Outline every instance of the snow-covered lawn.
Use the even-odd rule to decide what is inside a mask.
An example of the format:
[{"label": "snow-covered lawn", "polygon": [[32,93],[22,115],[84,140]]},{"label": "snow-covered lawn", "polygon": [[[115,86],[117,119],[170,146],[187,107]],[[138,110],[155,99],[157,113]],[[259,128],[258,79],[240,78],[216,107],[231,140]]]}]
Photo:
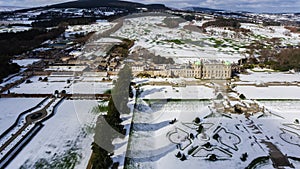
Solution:
[{"label": "snow-covered lawn", "polygon": [[95,94],[95,93],[99,94],[99,93],[101,94],[110,89],[113,87],[111,82],[76,82],[78,83],[74,83],[70,88],[71,90],[68,92],[75,93],[80,93]]},{"label": "snow-covered lawn", "polygon": [[[173,151],[175,147],[168,139],[166,135],[169,131],[173,130],[175,126],[168,123],[175,118],[180,121],[186,121],[193,120],[194,116],[198,115],[206,108],[210,101],[199,102],[189,101],[181,102],[169,102],[159,101],[157,102],[151,102],[151,107],[144,102],[139,103],[137,110],[134,116],[134,125],[133,127],[134,131],[131,139],[130,148],[131,154],[129,155],[138,161],[144,159],[145,163],[151,162],[151,158],[157,159],[161,158],[163,153],[167,154],[170,149]],[[141,161],[141,165],[143,162]]]},{"label": "snow-covered lawn", "polygon": [[298,113],[296,112],[300,113],[300,101],[260,101],[260,103],[277,111],[278,112],[280,112],[286,115],[288,115],[290,113]]},{"label": "snow-covered lawn", "polygon": [[15,76],[10,79],[0,84],[0,88],[5,86],[6,85],[10,84],[22,79],[24,77],[22,76]]},{"label": "snow-covered lawn", "polygon": [[44,70],[49,71],[59,71],[57,72],[62,71],[67,71],[71,72],[82,71],[88,66],[51,66],[48,68]]},{"label": "snow-covered lawn", "polygon": [[299,96],[300,91],[300,87],[298,86],[272,86],[266,87],[246,86],[237,86],[235,89],[238,93],[243,94],[249,99],[300,99],[300,94]]},{"label": "snow-covered lawn", "polygon": [[[199,166],[206,168],[237,168],[245,168],[256,158],[269,155],[269,150],[266,144],[262,143],[263,140],[273,143],[282,153],[290,156],[299,157],[298,152],[300,144],[300,125],[295,123],[295,119],[299,119],[300,112],[298,111],[300,107],[299,101],[265,101],[259,102],[260,107],[264,106],[264,110],[272,113],[261,116],[261,111],[245,119],[245,115],[231,114],[227,118],[215,112],[213,106],[209,101],[177,101],[155,100],[144,101],[140,99],[137,105],[133,120],[134,122],[129,149],[130,151],[129,156],[131,160],[128,167],[152,169],[169,168],[199,168]],[[142,86],[143,91],[140,97],[144,98],[152,96],[155,98],[167,98],[164,91],[171,92],[179,87],[173,88],[169,86]],[[276,87],[267,93],[268,98],[274,97],[280,91],[286,92],[294,89],[293,86],[276,88]],[[204,128],[204,132],[196,136],[199,123],[198,125],[192,121],[197,117],[199,117]],[[207,159],[210,154],[216,154],[218,159],[224,159],[226,160],[209,161]],[[183,161],[175,156],[179,152],[186,155],[187,160]],[[263,97],[265,95],[256,95],[262,92],[249,89],[249,93],[243,93],[246,95],[252,93],[257,96]],[[272,168],[272,161],[270,160],[260,166],[264,168]],[[202,146],[208,142],[214,147],[206,149]],[[245,152],[248,156],[246,162],[240,159]],[[295,95],[288,94],[275,97],[295,96],[300,92],[294,91]],[[220,135],[219,141],[211,137],[217,133]],[[195,146],[199,146],[189,156],[188,153]],[[188,139],[191,132],[195,137],[195,139]],[[173,124],[168,123],[175,119],[177,121]],[[182,143],[177,147],[176,143]],[[212,116],[207,116],[213,112]],[[160,94],[154,95],[156,93]],[[276,94],[270,95],[272,93]]]},{"label": "snow-covered lawn", "polygon": [[[15,33],[18,32],[26,31],[31,29],[31,27],[21,26],[14,26],[10,27],[0,27],[0,33],[15,32]],[[23,21],[2,21],[3,24],[11,24],[18,23],[23,24],[21,23],[26,24],[30,24],[33,22],[31,21],[25,20]]]},{"label": "snow-covered lawn", "polygon": [[91,112],[92,108],[98,104],[96,100],[65,100],[58,107],[55,115],[43,124],[45,125],[38,133],[6,168],[11,169],[19,168],[22,166],[26,168],[35,168],[39,165],[49,168],[56,168],[60,165],[65,167],[76,161],[75,168],[81,169],[86,168],[91,152],[91,148],[90,146],[93,141],[93,130],[97,117],[97,115]]},{"label": "snow-covered lawn", "polygon": [[33,77],[29,79],[33,82],[31,83],[25,83],[25,82],[9,90],[13,93],[24,93],[43,94],[54,94],[55,89],[60,91],[69,89],[67,87],[71,85],[66,83],[68,82],[46,82],[38,81],[39,77]]},{"label": "snow-covered lawn", "polygon": [[[48,82],[39,81],[39,78],[40,77],[36,76],[29,79],[33,82],[31,83],[25,83],[25,82],[11,89],[10,91],[16,93],[21,93],[40,94],[38,93],[47,94],[53,94],[56,90],[60,91],[64,90],[68,93],[77,93],[86,94],[103,93],[107,90],[112,88],[112,83],[110,82],[99,82],[95,81],[93,82],[89,82],[73,81],[75,77],[48,77]],[[70,83],[66,82],[70,79]]]},{"label": "snow-covered lawn", "polygon": [[[254,84],[259,83],[278,82],[300,82],[300,73],[295,73],[293,74],[285,72],[257,72],[249,71],[249,70],[247,71],[251,74],[240,74],[239,76],[242,84],[243,83],[250,83]],[[241,83],[239,82],[238,82],[236,83]]]},{"label": "snow-covered lawn", "polygon": [[140,88],[144,91],[141,95],[141,98],[148,99],[210,99],[215,97],[214,90],[211,88],[204,86],[190,86],[182,87],[162,86],[155,86],[147,85]]},{"label": "snow-covered lawn", "polygon": [[[267,149],[262,148],[256,143],[254,138],[251,133],[247,133],[252,129],[246,129],[248,121],[243,115],[232,115],[232,119],[221,117],[217,117],[202,119],[210,113],[209,106],[211,102],[191,101],[179,101],[174,102],[154,101],[147,103],[140,101],[137,107],[137,110],[134,116],[134,121],[133,132],[131,136],[130,151],[131,162],[128,167],[139,168],[187,168],[199,168],[199,166],[206,168],[212,167],[215,168],[222,168],[225,166],[228,168],[245,168],[255,158],[268,155]],[[210,154],[210,148],[205,153],[204,149],[198,149],[191,155],[187,155],[189,150],[194,146],[199,146],[203,145],[209,141],[215,147],[211,152],[218,154],[219,158],[224,158],[227,160],[211,161],[205,160],[206,156]],[[194,133],[198,126],[193,123],[193,120],[199,116],[204,127],[204,131],[205,135],[201,134],[195,140],[188,141],[189,133]],[[212,136],[219,127],[219,134],[222,138],[222,143],[213,139]],[[179,151],[187,156],[187,161],[182,161],[175,156]],[[247,152],[248,157],[246,162],[241,162],[240,157]],[[182,142],[180,150],[172,141],[180,141],[187,140]],[[169,124],[169,122],[174,119],[178,120],[173,124]],[[237,150],[231,149],[235,145],[237,146]],[[176,135],[170,136],[174,131]],[[231,139],[235,144],[231,145]]]},{"label": "snow-covered lawn", "polygon": [[[268,137],[272,136],[276,146],[285,154],[289,156],[300,157],[298,152],[300,148],[300,125],[295,123],[296,119],[300,120],[300,111],[299,113],[300,105],[300,101],[261,101],[260,103],[275,114],[280,116],[270,116],[264,117],[257,119],[257,123],[261,124],[260,126],[264,132]],[[285,142],[281,137],[286,138],[286,136],[293,141],[297,142],[297,136],[294,137],[294,133],[298,134],[298,146]]]},{"label": "snow-covered lawn", "polygon": [[17,118],[19,114],[35,106],[44,99],[40,98],[0,98],[0,105],[1,109],[0,114],[0,134],[4,132],[7,129],[14,123]]},{"label": "snow-covered lawn", "polygon": [[21,60],[13,60],[13,63],[17,63],[19,66],[24,67],[34,64],[36,62],[38,62],[42,60],[40,59],[23,59]]}]

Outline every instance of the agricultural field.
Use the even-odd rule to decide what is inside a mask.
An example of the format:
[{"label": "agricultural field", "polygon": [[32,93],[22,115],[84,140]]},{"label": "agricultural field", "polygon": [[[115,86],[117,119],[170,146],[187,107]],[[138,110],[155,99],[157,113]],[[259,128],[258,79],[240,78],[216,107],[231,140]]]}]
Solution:
[{"label": "agricultural field", "polygon": [[167,19],[171,20],[175,17],[163,16],[146,16],[144,17],[129,18],[124,20],[123,27],[113,34],[115,36],[132,39],[135,39],[135,45],[132,49],[133,52],[137,47],[142,47],[147,49],[156,55],[159,55],[167,58],[172,57],[176,63],[185,63],[189,61],[193,61],[201,59],[220,59],[233,61],[237,61],[240,57],[240,56],[236,54],[227,54],[222,52],[218,52],[218,49],[214,48],[213,44],[210,40],[208,35],[195,31],[193,32],[183,28],[184,26],[190,23],[183,20],[177,27],[171,28],[167,26],[163,21]]},{"label": "agricultural field", "polygon": [[[284,45],[296,45],[300,42],[298,34],[290,32],[290,31],[282,26],[273,26],[267,27],[256,24],[241,23],[241,29],[247,30],[246,33],[219,27],[206,27],[206,34],[199,28],[196,27],[211,20],[197,21],[193,21],[191,22],[171,16],[153,16],[135,16],[124,18],[123,26],[116,32],[112,35],[119,37],[133,39],[135,40],[135,46],[130,50],[135,51],[136,48],[142,47],[147,49],[154,54],[169,58],[173,58],[176,63],[186,63],[190,61],[192,62],[201,59],[214,59],[235,62],[249,54],[249,46],[256,43],[256,41],[260,41],[264,48],[269,48],[274,45],[271,39],[274,38],[278,39],[278,43]],[[177,24],[169,26],[169,23],[178,22]],[[187,29],[187,27],[195,27],[191,30]]]}]

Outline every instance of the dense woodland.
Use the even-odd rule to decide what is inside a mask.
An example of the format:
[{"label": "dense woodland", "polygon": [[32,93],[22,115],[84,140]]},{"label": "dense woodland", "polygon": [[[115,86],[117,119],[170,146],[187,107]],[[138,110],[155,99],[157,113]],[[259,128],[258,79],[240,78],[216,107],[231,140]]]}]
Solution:
[{"label": "dense woodland", "polygon": [[236,28],[236,29],[240,28],[241,25],[239,21],[235,19],[230,19],[218,18],[217,20],[204,23],[202,26],[204,28],[211,26],[220,27],[229,27]]},{"label": "dense woodland", "polygon": [[61,27],[57,28],[56,28],[49,30],[42,28],[33,29],[26,31],[14,33],[4,33],[0,34],[0,47],[1,45],[0,51],[1,55],[11,56],[21,54],[26,51],[31,50],[37,47],[43,42],[49,39],[54,39],[65,31],[65,28]]},{"label": "dense woodland", "polygon": [[287,71],[293,69],[297,71],[299,71],[300,69],[300,49],[298,48],[289,48],[281,50],[279,53],[275,53],[275,52],[270,50],[261,52],[260,60],[264,65],[268,65],[270,68],[281,71]]},{"label": "dense woodland", "polygon": [[129,56],[128,58],[131,59],[136,60],[140,60],[141,55],[142,57],[145,60],[143,61],[151,60],[153,63],[158,64],[174,64],[175,62],[172,58],[168,58],[160,56],[161,55],[156,55],[145,48],[141,48],[140,50],[132,52]]},{"label": "dense woodland", "polygon": [[96,22],[97,18],[93,17],[87,17],[69,18],[58,17],[54,17],[50,20],[46,21],[37,21],[32,23],[32,26],[35,27],[55,27],[63,23],[70,25],[87,25]]},{"label": "dense woodland", "polygon": [[129,49],[134,45],[134,41],[132,40],[127,39],[123,39],[121,44],[115,45],[107,52],[111,54],[113,53],[117,54],[116,53],[122,58],[127,58],[129,53]]},{"label": "dense woodland", "polygon": [[20,71],[20,67],[19,65],[15,63],[11,63],[10,61],[10,57],[6,56],[1,56],[0,59],[0,84],[3,80],[2,79],[13,73],[16,73]]},{"label": "dense woodland", "polygon": [[300,33],[300,27],[288,26],[286,26],[284,27],[294,33]]},{"label": "dense woodland", "polygon": [[272,21],[264,21],[263,24],[263,26],[279,26],[282,24],[280,22]]},{"label": "dense woodland", "polygon": [[0,36],[0,81],[4,78],[10,74],[17,73],[20,69],[18,65],[16,64],[11,63],[11,58],[15,55],[21,54],[29,50],[31,50],[37,47],[43,42],[49,39],[54,39],[65,31],[65,28],[61,27],[57,28],[55,28],[50,30],[44,29],[43,28],[33,29],[26,31],[14,33],[1,33]]},{"label": "dense woodland", "polygon": [[239,60],[239,64],[243,64],[242,70],[245,69],[251,69],[257,66],[261,67],[262,68],[270,68],[279,71],[288,71],[293,69],[296,71],[300,71],[300,49],[298,48],[285,48],[287,49],[283,49],[279,52],[274,51],[276,50],[267,49],[261,50],[260,55],[258,58],[254,57],[244,58]]},{"label": "dense woodland", "polygon": [[[41,43],[47,40],[56,38],[64,32],[67,25],[78,25],[89,24],[95,22],[96,18],[89,17],[89,18],[84,17],[74,18],[61,18],[63,17],[55,18],[55,17],[48,21],[37,21],[32,23],[33,29],[26,31],[19,32],[15,33],[14,32],[4,33],[0,33],[0,62],[1,60],[0,67],[0,81],[6,77],[10,74],[17,73],[20,68],[17,64],[12,64],[10,60],[14,55],[18,55],[35,48],[39,47]],[[52,29],[48,30],[46,28],[49,27],[57,27]]]}]

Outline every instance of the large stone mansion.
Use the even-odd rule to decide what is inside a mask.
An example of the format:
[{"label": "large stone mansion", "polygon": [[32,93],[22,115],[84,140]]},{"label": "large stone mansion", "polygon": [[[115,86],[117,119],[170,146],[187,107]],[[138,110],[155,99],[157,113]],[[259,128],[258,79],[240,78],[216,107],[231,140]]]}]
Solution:
[{"label": "large stone mansion", "polygon": [[163,77],[182,77],[186,78],[209,79],[227,79],[231,78],[231,64],[227,62],[214,60],[206,60],[204,61],[199,61],[192,63],[178,65],[160,64],[144,64],[139,62],[131,63],[133,74],[136,76],[143,74],[148,74],[152,77],[162,76]]}]

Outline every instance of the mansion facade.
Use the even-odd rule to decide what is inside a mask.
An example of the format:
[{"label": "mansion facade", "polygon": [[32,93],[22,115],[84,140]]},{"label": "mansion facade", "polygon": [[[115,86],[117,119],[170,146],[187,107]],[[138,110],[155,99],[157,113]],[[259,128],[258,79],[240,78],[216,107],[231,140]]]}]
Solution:
[{"label": "mansion facade", "polygon": [[165,64],[157,65],[151,65],[139,63],[131,64],[133,73],[136,76],[147,73],[148,74],[152,77],[160,76],[165,77],[182,77],[187,78],[208,79],[227,79],[231,78],[231,64],[227,62],[214,60],[207,60],[205,61],[199,61],[197,62],[180,65],[169,65]]}]

